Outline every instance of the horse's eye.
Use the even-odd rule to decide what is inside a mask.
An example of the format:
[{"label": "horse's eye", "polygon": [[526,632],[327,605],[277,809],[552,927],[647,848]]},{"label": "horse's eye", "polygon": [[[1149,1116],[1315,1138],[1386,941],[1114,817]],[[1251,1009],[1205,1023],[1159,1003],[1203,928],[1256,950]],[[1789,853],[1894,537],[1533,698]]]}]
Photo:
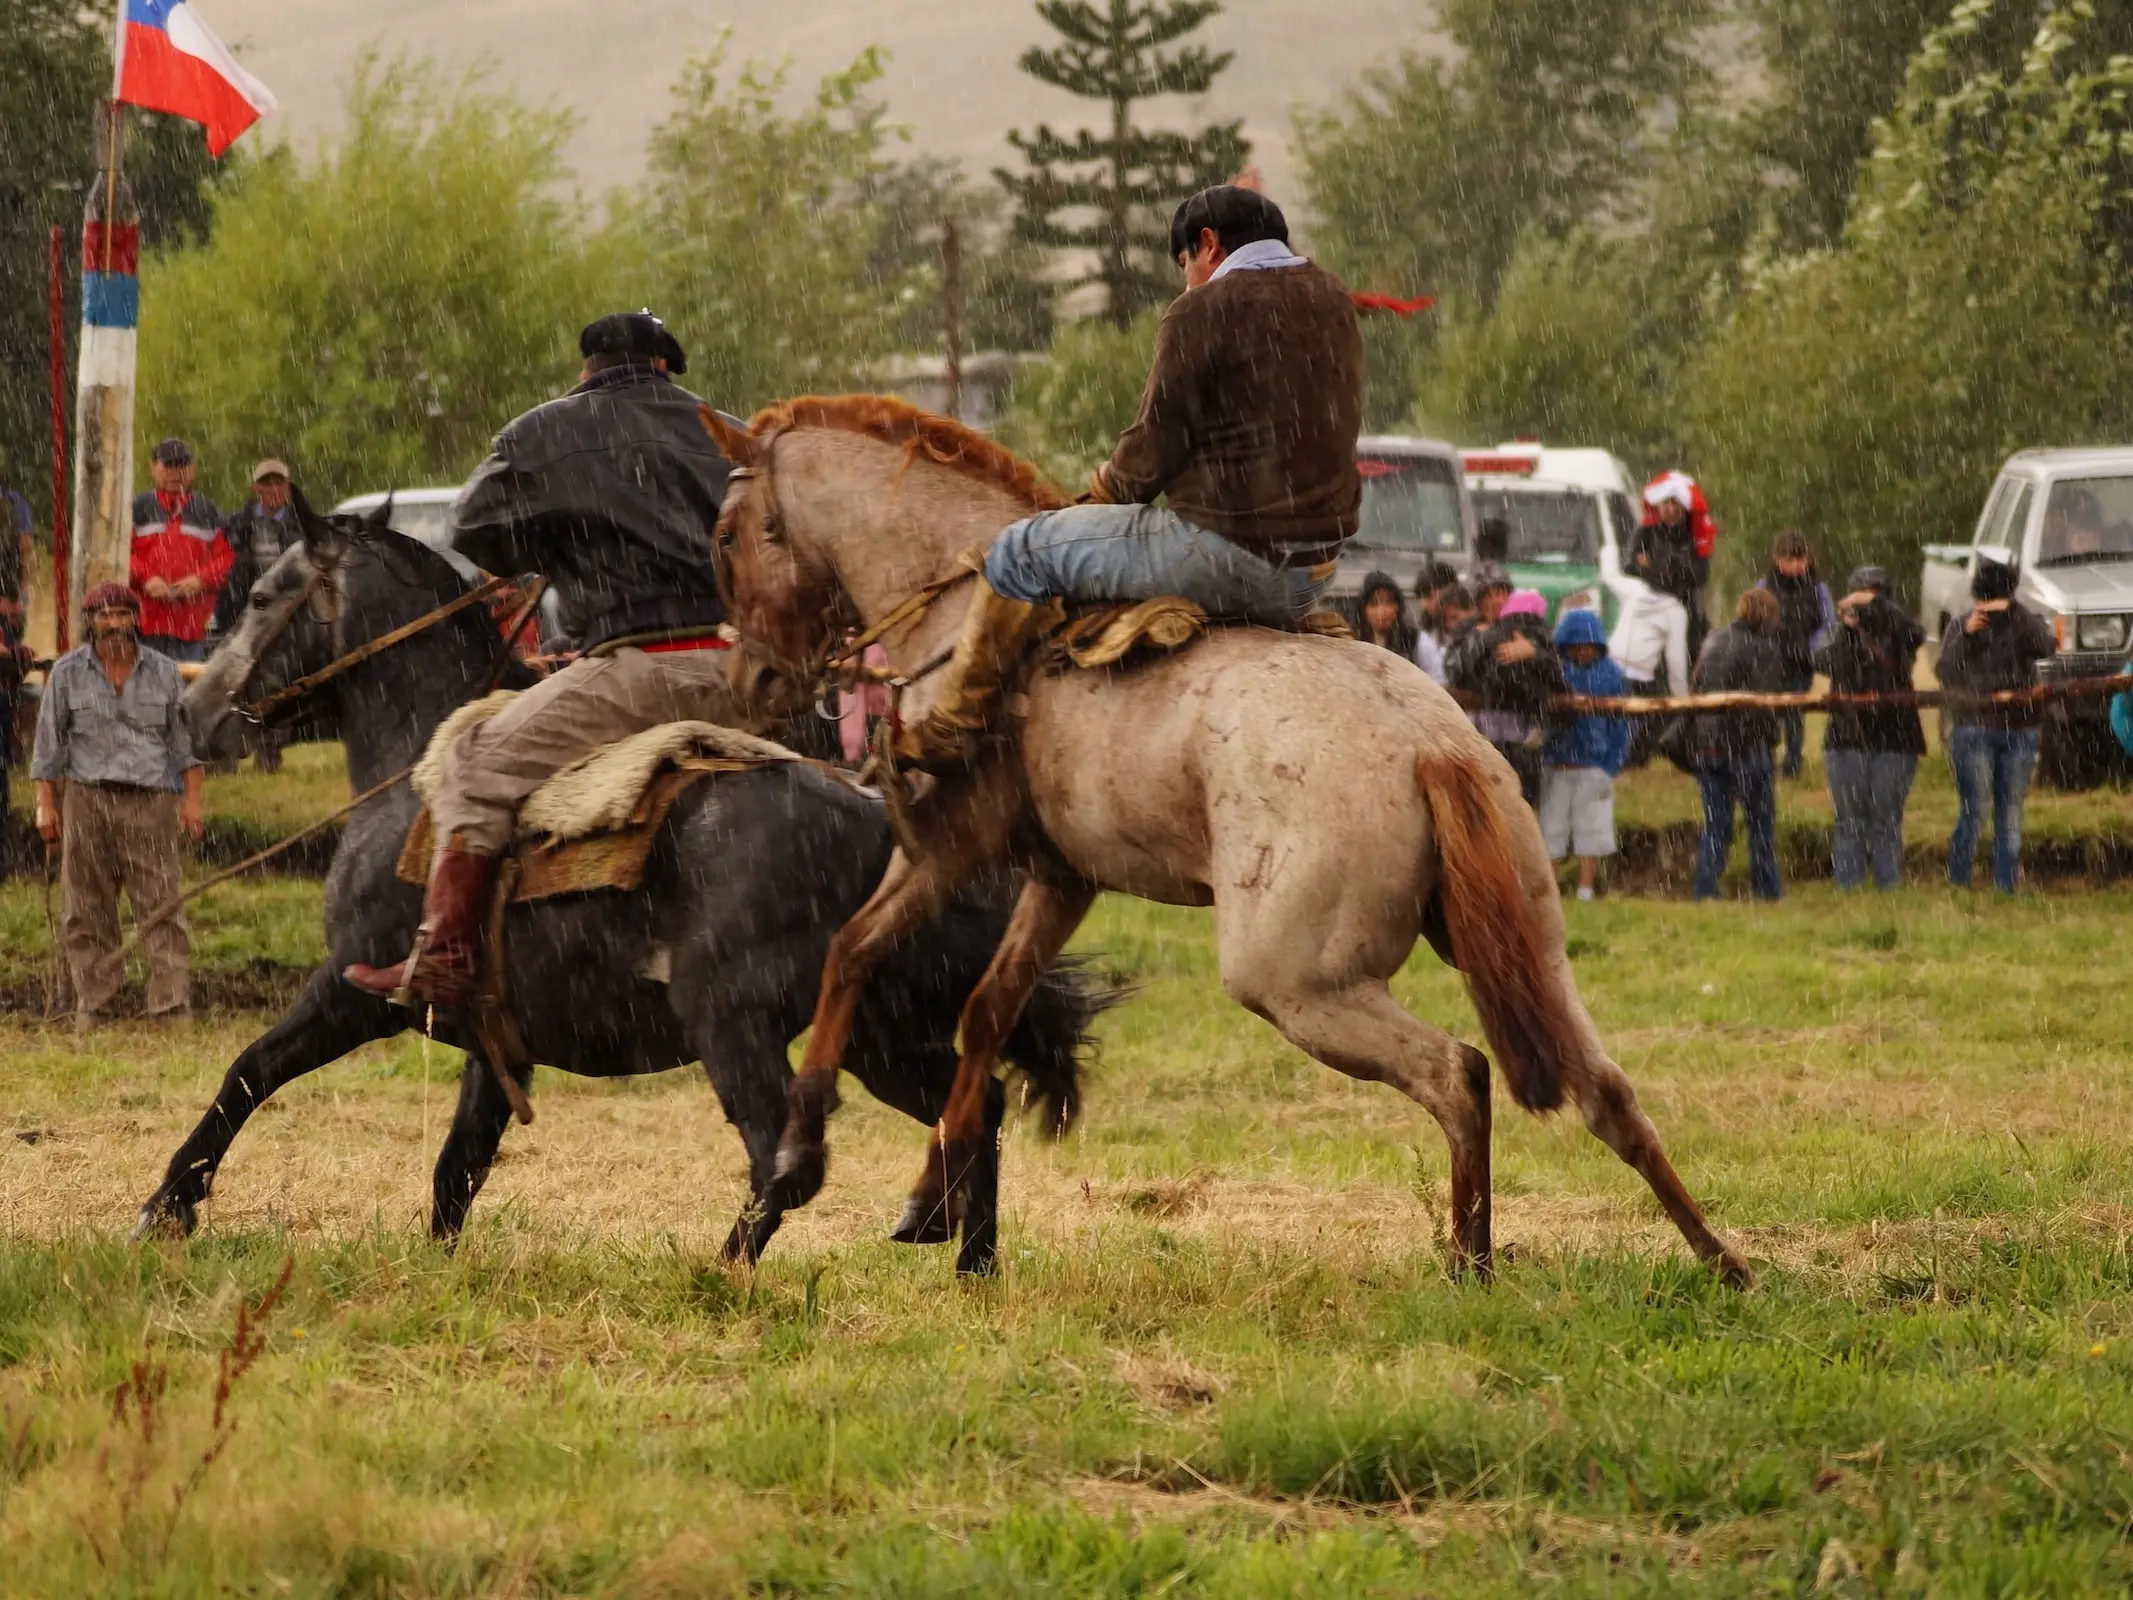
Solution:
[{"label": "horse's eye", "polygon": [[250,605],[252,609],[260,611],[271,610],[272,602],[268,595],[255,593],[250,599]]}]

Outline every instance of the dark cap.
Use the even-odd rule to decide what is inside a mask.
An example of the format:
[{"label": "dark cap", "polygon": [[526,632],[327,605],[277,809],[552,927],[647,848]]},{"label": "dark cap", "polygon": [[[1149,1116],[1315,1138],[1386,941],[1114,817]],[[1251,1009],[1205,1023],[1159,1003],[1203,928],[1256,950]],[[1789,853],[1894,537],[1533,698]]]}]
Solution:
[{"label": "dark cap", "polygon": [[683,348],[658,317],[645,309],[640,311],[611,314],[590,322],[581,332],[579,344],[581,356],[609,355],[664,360],[670,373],[683,374],[687,369]]},{"label": "dark cap", "polygon": [[1868,564],[1854,569],[1847,581],[1847,592],[1857,592],[1868,590],[1886,593],[1890,586],[1886,569],[1880,565]]},{"label": "dark cap", "polygon": [[2013,567],[1980,556],[1971,583],[1972,596],[1979,601],[1984,602],[2011,599],[2016,587],[2017,575]]},{"label": "dark cap", "polygon": [[85,616],[107,607],[118,607],[130,610],[138,616],[141,609],[140,600],[131,588],[123,584],[108,581],[94,586],[85,594],[82,605]]},{"label": "dark cap", "polygon": [[155,445],[151,453],[151,459],[154,463],[173,466],[190,465],[194,459],[192,450],[188,443],[181,438],[173,436],[164,439]]},{"label": "dark cap", "polygon": [[1484,561],[1476,567],[1473,576],[1473,591],[1477,595],[1497,589],[1514,590],[1517,586],[1504,567],[1492,561]]}]

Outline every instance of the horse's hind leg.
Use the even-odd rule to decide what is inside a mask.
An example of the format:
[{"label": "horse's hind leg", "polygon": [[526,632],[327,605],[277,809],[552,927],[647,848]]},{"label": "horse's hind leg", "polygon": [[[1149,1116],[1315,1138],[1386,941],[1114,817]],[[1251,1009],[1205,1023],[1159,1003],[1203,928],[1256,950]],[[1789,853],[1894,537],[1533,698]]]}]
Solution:
[{"label": "horse's hind leg", "polygon": [[[446,1241],[457,1240],[472,1204],[490,1172],[503,1133],[512,1114],[510,1101],[480,1054],[469,1051],[463,1065],[458,1106],[433,1172],[432,1237]],[[531,1067],[520,1067],[513,1073],[523,1088],[531,1079]]]},{"label": "horse's hind leg", "polygon": [[791,1075],[785,1052],[785,1030],[774,1015],[717,1015],[694,1028],[700,1060],[727,1117],[741,1137],[749,1162],[750,1202],[735,1223],[722,1250],[725,1259],[754,1264],[780,1226],[786,1207],[776,1202],[771,1191],[779,1139],[787,1115],[787,1088]]},{"label": "horse's hind leg", "polygon": [[1292,993],[1247,992],[1225,977],[1235,998],[1274,1024],[1294,1044],[1324,1064],[1357,1079],[1388,1084],[1422,1105],[1440,1123],[1450,1150],[1453,1267],[1486,1278],[1492,1269],[1489,1063],[1481,1052],[1413,1016],[1397,1003],[1382,980],[1360,980],[1345,987]]},{"label": "horse's hind leg", "polygon": [[1696,1255],[1714,1268],[1725,1282],[1736,1287],[1748,1287],[1753,1277],[1745,1262],[1711,1229],[1664,1152],[1655,1128],[1642,1110],[1628,1078],[1612,1060],[1599,1055],[1597,1065],[1566,1073],[1565,1088],[1578,1106],[1590,1131],[1643,1177]]},{"label": "horse's hind leg", "polygon": [[165,1233],[189,1234],[195,1226],[197,1205],[207,1197],[220,1163],[249,1116],[282,1086],[343,1056],[361,1044],[398,1033],[407,1026],[407,1013],[347,986],[328,966],[315,971],[301,997],[275,1026],[246,1049],[229,1068],[213,1103],[169,1162],[163,1182],[140,1209],[135,1238]]}]

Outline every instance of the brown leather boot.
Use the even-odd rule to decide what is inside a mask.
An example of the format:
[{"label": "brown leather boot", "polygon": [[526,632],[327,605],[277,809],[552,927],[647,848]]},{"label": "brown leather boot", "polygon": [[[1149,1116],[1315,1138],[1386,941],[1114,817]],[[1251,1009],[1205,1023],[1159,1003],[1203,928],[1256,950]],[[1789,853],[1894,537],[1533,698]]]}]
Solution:
[{"label": "brown leather boot", "polygon": [[342,976],[354,986],[387,999],[402,991],[431,1004],[450,1007],[464,1003],[478,975],[484,929],[499,863],[495,858],[473,855],[448,842],[439,853],[429,876],[415,956],[386,969],[351,963]]},{"label": "brown leather boot", "polygon": [[904,727],[893,744],[897,761],[921,770],[944,774],[975,765],[980,737],[996,724],[1005,677],[1018,665],[1040,624],[1057,613],[1057,602],[1032,603],[1001,597],[980,574],[975,581],[975,591],[937,697],[923,719]]}]

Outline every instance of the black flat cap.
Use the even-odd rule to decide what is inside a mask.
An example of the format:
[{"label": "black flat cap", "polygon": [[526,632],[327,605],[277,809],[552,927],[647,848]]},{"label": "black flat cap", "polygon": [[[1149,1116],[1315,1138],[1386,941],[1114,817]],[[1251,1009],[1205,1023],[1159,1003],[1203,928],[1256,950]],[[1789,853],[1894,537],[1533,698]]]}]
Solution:
[{"label": "black flat cap", "polygon": [[151,453],[151,461],[162,465],[179,466],[190,464],[194,458],[190,445],[180,437],[168,437],[155,444]]},{"label": "black flat cap", "polygon": [[1847,581],[1849,593],[1870,590],[1887,592],[1891,585],[1885,568],[1877,564],[1866,564],[1854,569]]},{"label": "black flat cap", "polygon": [[684,349],[661,320],[647,309],[637,311],[612,314],[589,323],[581,332],[579,343],[581,356],[610,355],[665,360],[669,372],[678,375],[687,371]]}]

